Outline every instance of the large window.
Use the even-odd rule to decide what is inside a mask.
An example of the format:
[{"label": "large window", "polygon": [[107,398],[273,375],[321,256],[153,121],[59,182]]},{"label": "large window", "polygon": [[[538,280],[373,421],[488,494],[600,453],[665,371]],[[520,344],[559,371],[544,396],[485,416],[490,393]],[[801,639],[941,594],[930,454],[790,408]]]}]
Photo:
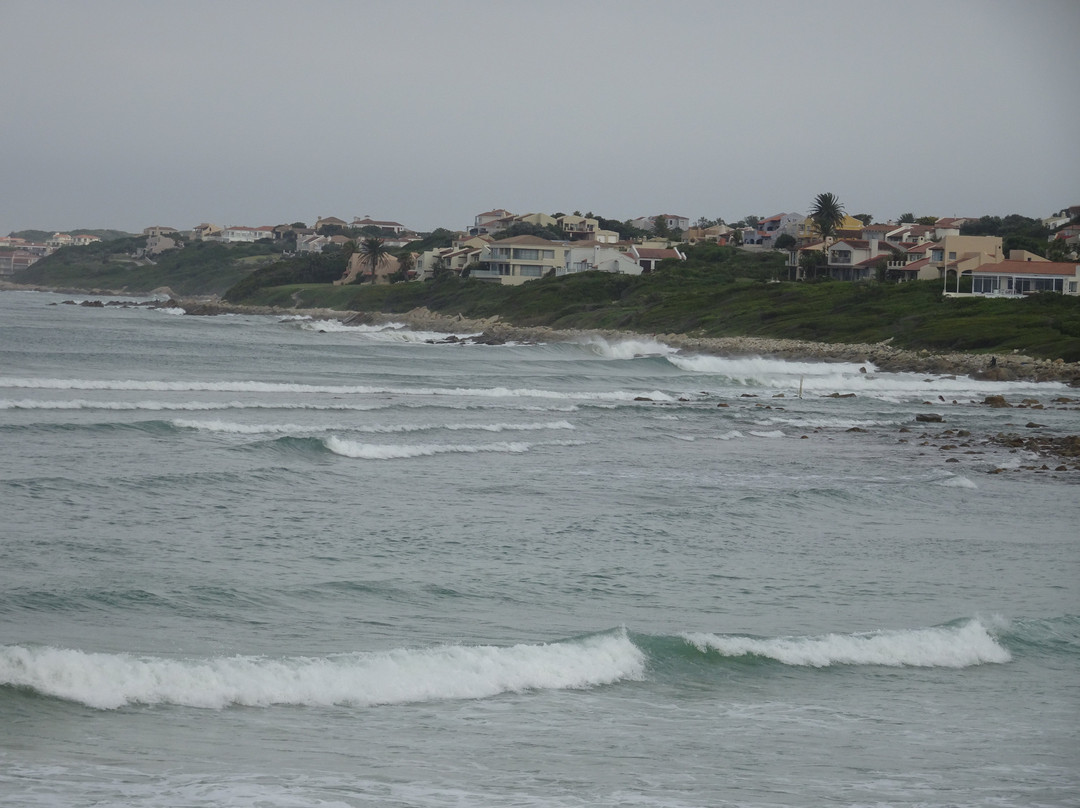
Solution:
[{"label": "large window", "polygon": [[513,258],[517,260],[533,260],[531,261],[539,260],[539,251],[536,249],[530,249],[518,248],[513,250]]},{"label": "large window", "polygon": [[981,277],[977,276],[973,278],[972,292],[977,293],[986,294],[998,292],[1000,279],[997,277]]},{"label": "large window", "polygon": [[542,267],[538,266],[520,266],[520,275],[526,277],[541,277],[542,273]]}]

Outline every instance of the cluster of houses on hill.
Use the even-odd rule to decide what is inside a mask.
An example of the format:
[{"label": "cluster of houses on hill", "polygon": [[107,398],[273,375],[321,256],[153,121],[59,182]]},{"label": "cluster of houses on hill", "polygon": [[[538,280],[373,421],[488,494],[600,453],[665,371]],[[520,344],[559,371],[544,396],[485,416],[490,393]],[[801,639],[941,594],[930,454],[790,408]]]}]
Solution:
[{"label": "cluster of houses on hill", "polygon": [[[1041,290],[1080,295],[1080,261],[1055,262],[1026,251],[1012,250],[1006,256],[1001,237],[961,235],[964,218],[942,218],[930,223],[871,223],[846,215],[832,238],[823,241],[812,218],[800,213],[779,213],[738,228],[701,221],[693,228],[688,217],[670,214],[643,217],[627,222],[642,232],[656,234],[632,241],[601,225],[601,220],[588,215],[514,214],[503,208],[476,214],[472,225],[456,233],[450,246],[413,253],[409,261],[388,260],[376,270],[376,281],[387,281],[397,273],[419,281],[447,272],[512,286],[545,276],[597,271],[634,275],[652,271],[663,259],[686,260],[680,245],[701,243],[736,244],[748,250],[787,249],[788,278],[796,281],[824,274],[844,281],[933,279],[941,281],[946,295],[1017,296]],[[204,222],[185,232],[161,225],[144,228],[146,243],[139,255],[147,258],[182,245],[184,240],[250,243],[264,241],[279,244],[284,254],[313,253],[354,240],[358,233],[378,235],[389,249],[404,247],[422,236],[399,222],[355,216],[352,221],[319,216],[314,225],[224,226]],[[57,233],[43,243],[30,243],[18,238],[0,237],[0,277],[10,275],[61,247],[99,241],[98,236]],[[1073,206],[1042,221],[1074,256],[1080,254],[1080,206]],[[359,254],[355,254],[341,282],[372,276]],[[506,238],[503,232],[514,227],[527,233]]]},{"label": "cluster of houses on hill", "polygon": [[1028,251],[1011,249],[1006,256],[1001,236],[961,235],[960,228],[969,220],[958,218],[942,218],[931,224],[867,224],[847,216],[834,240],[823,241],[809,221],[798,235],[798,244],[789,249],[787,266],[792,279],[804,279],[823,270],[802,258],[808,253],[826,252],[825,271],[831,278],[848,281],[878,279],[899,282],[918,279],[942,281],[944,294],[951,296],[1013,296],[1042,291],[1054,291],[1072,295],[1080,294],[1080,261],[1054,262]]},{"label": "cluster of houses on hill", "polygon": [[71,234],[57,232],[42,242],[35,242],[20,238],[8,236],[0,237],[0,278],[9,276],[32,265],[37,261],[62,247],[71,246],[83,246],[102,240],[98,236],[87,234]]}]

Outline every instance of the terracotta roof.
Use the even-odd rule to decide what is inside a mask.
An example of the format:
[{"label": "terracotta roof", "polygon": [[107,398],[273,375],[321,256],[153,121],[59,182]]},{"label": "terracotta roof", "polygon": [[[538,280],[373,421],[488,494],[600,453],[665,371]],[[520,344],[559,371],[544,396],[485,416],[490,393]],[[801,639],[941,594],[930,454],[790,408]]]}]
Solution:
[{"label": "terracotta roof", "polygon": [[1073,276],[1080,275],[1080,263],[1074,262],[1034,262],[1005,260],[996,264],[985,264],[970,270],[975,273],[1009,274],[1022,275],[1050,275]]}]

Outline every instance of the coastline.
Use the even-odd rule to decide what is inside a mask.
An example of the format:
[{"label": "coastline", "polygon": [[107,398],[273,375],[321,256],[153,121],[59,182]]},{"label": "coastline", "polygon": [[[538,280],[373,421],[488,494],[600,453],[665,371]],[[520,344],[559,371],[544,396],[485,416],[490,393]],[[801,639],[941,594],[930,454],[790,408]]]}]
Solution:
[{"label": "coastline", "polygon": [[650,338],[682,351],[718,356],[760,356],[792,361],[870,363],[880,371],[925,373],[936,375],[961,375],[990,381],[1058,381],[1080,388],[1080,363],[1033,358],[1017,352],[995,356],[958,352],[917,351],[893,347],[888,341],[874,344],[831,343],[749,336],[727,337],[695,337],[684,334],[595,329],[558,329],[546,326],[519,326],[504,322],[498,317],[479,319],[437,313],[422,307],[402,313],[365,312],[345,312],[337,310],[246,306],[207,301],[172,298],[168,303],[192,314],[237,313],[310,316],[336,320],[353,325],[380,325],[400,323],[414,329],[453,334],[481,334],[487,342],[568,342],[597,337],[611,341]]},{"label": "coastline", "polygon": [[[1062,382],[1080,388],[1080,362],[1067,363],[1060,359],[1040,359],[1013,352],[997,355],[905,349],[892,346],[889,341],[872,344],[832,343],[750,336],[726,337],[696,337],[685,334],[646,333],[620,330],[586,329],[558,329],[546,326],[519,326],[504,322],[498,317],[472,319],[457,315],[447,315],[420,308],[403,313],[353,312],[339,310],[253,306],[227,303],[215,298],[179,297],[166,287],[147,294],[168,297],[157,302],[156,306],[182,308],[189,315],[247,314],[288,316],[303,315],[357,325],[400,323],[412,328],[451,334],[483,334],[484,341],[551,342],[578,341],[592,337],[613,340],[653,339],[682,351],[719,356],[758,356],[795,361],[869,363],[881,371],[966,376],[981,380],[1008,381]],[[67,294],[137,297],[144,296],[112,290],[79,290],[29,286],[0,282],[0,291],[39,291]]]}]

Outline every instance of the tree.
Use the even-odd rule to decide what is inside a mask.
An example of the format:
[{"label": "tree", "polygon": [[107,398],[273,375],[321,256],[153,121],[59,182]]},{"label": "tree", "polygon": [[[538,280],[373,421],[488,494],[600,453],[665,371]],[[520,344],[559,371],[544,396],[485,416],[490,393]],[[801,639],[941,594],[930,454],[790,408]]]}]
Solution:
[{"label": "tree", "polygon": [[931,215],[919,217],[915,220],[917,224],[923,225],[930,226],[934,225],[937,221],[937,217]]},{"label": "tree", "polygon": [[900,215],[898,222],[902,224],[907,223],[915,223],[915,216],[913,212],[907,212]]},{"label": "tree", "polygon": [[789,233],[783,233],[774,241],[774,248],[780,250],[786,250],[797,245],[797,239]]},{"label": "tree", "polygon": [[377,269],[387,263],[389,255],[389,250],[385,245],[383,239],[375,237],[363,238],[356,250],[362,257],[362,263],[371,271],[371,283],[375,283],[377,279]]},{"label": "tree", "polygon": [[856,214],[852,217],[862,222],[864,226],[869,226],[873,222],[873,218],[872,214],[866,213],[859,213],[861,214]]},{"label": "tree", "polygon": [[415,268],[416,261],[414,253],[406,251],[397,256],[398,265],[398,269],[395,273],[395,282],[408,280],[410,274]]},{"label": "tree", "polygon": [[803,271],[803,278],[815,277],[818,268],[824,263],[824,258],[825,254],[821,251],[815,250],[806,250],[800,253],[798,261],[799,266]]},{"label": "tree", "polygon": [[451,270],[447,265],[445,259],[441,256],[436,256],[432,262],[431,266],[432,278],[436,280],[452,274]]},{"label": "tree", "polygon": [[653,221],[653,234],[658,238],[664,239],[670,237],[671,233],[664,215],[657,215]]},{"label": "tree", "polygon": [[827,254],[829,238],[834,237],[839,227],[845,219],[844,206],[832,192],[826,192],[817,195],[810,213],[810,217],[814,222],[823,240],[824,250]]},{"label": "tree", "polygon": [[749,215],[743,218],[746,226],[751,227],[756,229],[760,222],[760,217],[753,215]]}]

